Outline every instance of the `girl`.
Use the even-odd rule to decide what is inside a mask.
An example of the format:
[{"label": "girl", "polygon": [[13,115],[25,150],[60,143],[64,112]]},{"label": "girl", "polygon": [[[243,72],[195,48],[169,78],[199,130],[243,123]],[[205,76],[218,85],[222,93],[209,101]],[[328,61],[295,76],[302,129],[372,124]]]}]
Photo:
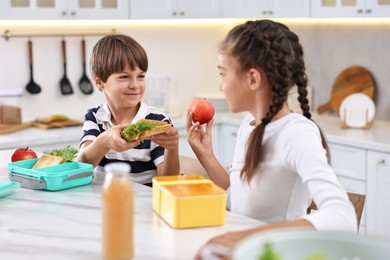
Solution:
[{"label": "girl", "polygon": [[[228,233],[211,239],[208,243],[231,247],[244,237],[253,233],[273,228],[292,227],[312,228],[318,230],[341,230],[357,232],[357,221],[355,211],[346,193],[338,182],[335,174],[328,162],[329,153],[325,138],[316,124],[312,121],[307,96],[307,80],[302,48],[297,35],[290,31],[285,25],[268,20],[261,20],[247,22],[234,28],[230,31],[220,47],[218,55],[218,66],[221,77],[220,88],[226,97],[231,112],[249,111],[249,115],[243,120],[238,133],[234,157],[230,171],[230,175],[225,172],[214,155],[212,148],[212,120],[202,129],[198,123],[192,124],[192,115],[188,113],[187,124],[188,140],[193,150],[213,181],[230,192],[231,211],[267,222],[269,225],[241,231]],[[296,85],[298,89],[300,106],[304,115],[290,111],[286,101],[289,90]],[[306,215],[306,210],[313,199],[319,210],[314,214]]]},{"label": "girl", "polygon": [[127,162],[131,167],[130,175],[133,181],[151,186],[153,176],[158,175],[172,175],[179,174],[178,139],[178,132],[177,128],[171,128],[165,133],[154,136],[150,140],[126,142],[121,136],[121,131],[131,123],[134,123],[140,119],[150,119],[171,122],[164,112],[148,105],[141,101],[145,91],[145,74],[148,68],[148,59],[145,51],[139,43],[127,35],[113,34],[104,37],[97,42],[93,49],[90,61],[93,80],[97,88],[104,94],[105,104],[98,106],[87,111],[83,128],[84,133],[80,143],[80,149],[77,160],[95,165],[98,171],[108,163],[118,161]]}]

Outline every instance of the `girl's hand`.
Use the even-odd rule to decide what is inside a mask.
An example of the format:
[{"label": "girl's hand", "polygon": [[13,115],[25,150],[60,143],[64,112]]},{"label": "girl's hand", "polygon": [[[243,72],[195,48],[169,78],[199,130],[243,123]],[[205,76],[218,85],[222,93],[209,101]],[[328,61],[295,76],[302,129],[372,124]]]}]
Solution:
[{"label": "girl's hand", "polygon": [[186,128],[188,133],[187,138],[187,140],[194,152],[198,155],[199,155],[212,152],[212,124],[213,126],[214,119],[213,119],[206,124],[206,127],[201,126],[197,121],[197,123],[193,123],[192,119],[192,115],[189,111],[187,115]]},{"label": "girl's hand", "polygon": [[177,150],[178,148],[179,140],[178,129],[173,127],[171,128],[170,128],[164,133],[153,136],[151,138],[152,141],[168,150]]},{"label": "girl's hand", "polygon": [[238,231],[236,232],[229,232],[219,236],[217,236],[209,240],[197,253],[195,257],[196,260],[205,259],[230,259],[230,254],[232,249],[237,243],[239,241],[245,237],[250,234],[246,231]]}]

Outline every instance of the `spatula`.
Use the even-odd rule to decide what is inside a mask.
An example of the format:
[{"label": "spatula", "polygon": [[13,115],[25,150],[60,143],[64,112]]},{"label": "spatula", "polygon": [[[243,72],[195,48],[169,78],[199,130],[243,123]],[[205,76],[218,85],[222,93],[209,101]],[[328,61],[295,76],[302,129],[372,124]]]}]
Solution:
[{"label": "spatula", "polygon": [[86,54],[85,45],[85,41],[83,38],[81,42],[82,52],[82,57],[83,73],[81,78],[79,82],[79,86],[82,93],[87,94],[92,94],[93,92],[93,86],[86,74],[86,63],[85,52]]},{"label": "spatula", "polygon": [[322,113],[329,109],[333,109],[337,113],[339,112],[339,108],[343,100],[349,95],[355,93],[363,93],[367,95],[372,98],[374,98],[375,87],[374,82],[372,75],[366,68],[358,66],[352,66],[342,71],[337,77],[334,83],[332,88],[332,92],[330,100],[326,103],[318,107],[317,111],[321,114]]},{"label": "spatula", "polygon": [[73,94],[73,89],[69,80],[67,77],[66,62],[66,44],[64,38],[62,41],[62,48],[63,60],[64,74],[61,80],[60,81],[60,88],[63,95],[66,95]]},{"label": "spatula", "polygon": [[28,40],[28,53],[29,57],[30,75],[30,80],[26,87],[26,89],[29,93],[33,94],[37,94],[41,92],[41,87],[34,82],[33,77],[33,62],[32,45],[32,41],[30,40]]}]

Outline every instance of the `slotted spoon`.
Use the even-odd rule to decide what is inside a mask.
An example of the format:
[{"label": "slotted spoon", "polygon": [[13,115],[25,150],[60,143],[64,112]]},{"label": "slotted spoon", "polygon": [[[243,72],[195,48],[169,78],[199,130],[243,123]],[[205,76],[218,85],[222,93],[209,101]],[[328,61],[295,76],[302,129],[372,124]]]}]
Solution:
[{"label": "slotted spoon", "polygon": [[64,38],[62,41],[62,48],[63,60],[64,74],[61,80],[60,81],[60,88],[63,95],[66,95],[73,94],[73,89],[69,80],[67,77],[66,62],[66,44]]},{"label": "slotted spoon", "polygon": [[82,52],[82,57],[83,73],[81,78],[79,81],[79,85],[81,92],[88,95],[93,93],[93,86],[86,74],[86,61],[85,52],[86,54],[85,45],[85,41],[83,38],[81,42]]},{"label": "slotted spoon", "polygon": [[33,77],[33,60],[32,45],[32,41],[30,40],[28,40],[28,53],[29,57],[30,75],[30,80],[27,85],[26,88],[27,91],[32,94],[37,94],[41,92],[41,87],[34,82]]}]

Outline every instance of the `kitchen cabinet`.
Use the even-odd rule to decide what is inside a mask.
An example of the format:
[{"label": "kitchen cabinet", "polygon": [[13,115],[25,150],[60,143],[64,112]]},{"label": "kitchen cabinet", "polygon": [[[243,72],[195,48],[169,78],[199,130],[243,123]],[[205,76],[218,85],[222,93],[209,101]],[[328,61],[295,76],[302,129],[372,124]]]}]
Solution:
[{"label": "kitchen cabinet", "polygon": [[233,160],[233,158],[236,142],[237,134],[239,129],[239,125],[227,124],[222,123],[220,127],[220,129],[218,137],[220,146],[219,147],[219,161],[224,165],[231,165]]},{"label": "kitchen cabinet", "polygon": [[366,199],[367,203],[367,234],[371,234],[383,236],[389,236],[390,232],[390,209],[389,205],[390,197],[390,153],[386,153],[373,151],[368,151],[367,156],[367,194],[369,194]]},{"label": "kitchen cabinet", "polygon": [[[180,126],[178,127],[179,137],[179,154],[182,156],[186,156],[194,158],[196,158],[196,156],[189,144],[187,140],[187,131],[185,127],[186,126]],[[220,158],[220,149],[219,145],[220,141],[219,137],[220,129],[220,124],[214,122],[213,127],[212,133],[213,143],[213,149],[215,154],[218,159]]]},{"label": "kitchen cabinet", "polygon": [[128,0],[4,0],[0,2],[1,19],[79,19],[128,19]]},{"label": "kitchen cabinet", "polygon": [[255,18],[270,18],[301,17],[310,17],[310,0],[267,0],[263,1],[253,0],[227,0],[230,2],[224,8],[224,13],[225,17]]},{"label": "kitchen cabinet", "polygon": [[311,6],[311,16],[314,18],[343,17],[341,18],[356,17],[390,17],[390,1],[386,0],[313,0]]},{"label": "kitchen cabinet", "polygon": [[217,18],[222,17],[222,0],[130,0],[130,19],[161,19],[170,18],[174,19],[185,18]]},{"label": "kitchen cabinet", "polygon": [[[331,157],[331,164],[337,176],[340,183],[344,188],[348,192],[366,195],[366,185],[367,181],[366,168],[366,157],[367,153],[366,149],[362,149],[348,146],[336,143],[329,142],[330,153]],[[359,233],[364,234],[366,233],[366,219],[367,205],[368,203],[366,198],[365,206],[363,211],[359,229]]]}]

